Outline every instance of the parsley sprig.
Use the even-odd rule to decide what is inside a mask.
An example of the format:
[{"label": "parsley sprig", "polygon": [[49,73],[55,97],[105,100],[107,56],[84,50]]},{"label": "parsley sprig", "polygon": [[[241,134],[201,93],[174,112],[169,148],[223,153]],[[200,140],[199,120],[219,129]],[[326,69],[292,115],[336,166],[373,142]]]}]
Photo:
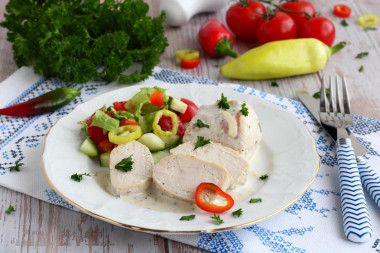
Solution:
[{"label": "parsley sprig", "polygon": [[179,219],[182,221],[189,221],[195,219],[195,215],[189,215],[187,216],[183,216]]},{"label": "parsley sprig", "polygon": [[261,181],[262,180],[265,180],[269,177],[268,174],[264,174],[260,176]]},{"label": "parsley sprig", "polygon": [[210,143],[210,140],[206,139],[202,136],[198,136],[197,139],[197,141],[193,150],[197,149],[198,148],[206,145]]},{"label": "parsley sprig", "polygon": [[219,215],[216,215],[215,212],[213,216],[210,216],[212,217],[210,218],[215,220],[215,224],[218,225],[220,225],[224,223],[224,222],[220,217]]},{"label": "parsley sprig", "polygon": [[255,203],[262,202],[262,199],[260,198],[251,198],[249,202],[250,203]]},{"label": "parsley sprig", "polygon": [[79,174],[75,173],[76,174],[71,175],[71,179],[75,181],[80,182],[83,178],[83,176],[90,176],[90,174],[88,173]]},{"label": "parsley sprig", "polygon": [[242,114],[242,115],[247,116],[248,116],[249,112],[247,106],[246,108],[246,103],[243,103],[240,111]]},{"label": "parsley sprig", "polygon": [[232,211],[232,215],[236,217],[240,217],[242,214],[243,213],[242,208],[241,208],[237,210],[233,212]]},{"label": "parsley sprig", "polygon": [[131,171],[132,169],[132,167],[133,163],[134,163],[132,159],[132,155],[129,156],[129,157],[122,159],[119,163],[118,162],[115,166],[116,169],[121,170],[125,172]]},{"label": "parsley sprig", "polygon": [[8,167],[10,172],[15,171],[20,172],[20,167],[24,165],[23,163],[16,162],[15,166],[12,166]]},{"label": "parsley sprig", "polygon": [[223,93],[221,95],[221,99],[218,104],[218,107],[224,110],[226,110],[230,108],[230,106],[228,102],[226,97],[225,97]]},{"label": "parsley sprig", "polygon": [[5,211],[7,214],[11,214],[11,213],[16,211],[17,210],[13,207],[15,206],[9,205],[8,209]]},{"label": "parsley sprig", "polygon": [[364,58],[364,57],[369,55],[369,53],[367,52],[362,52],[358,54],[357,54],[355,58],[360,59]]},{"label": "parsley sprig", "polygon": [[197,122],[193,125],[199,128],[209,128],[209,125],[203,122],[202,120],[198,119],[197,118]]}]

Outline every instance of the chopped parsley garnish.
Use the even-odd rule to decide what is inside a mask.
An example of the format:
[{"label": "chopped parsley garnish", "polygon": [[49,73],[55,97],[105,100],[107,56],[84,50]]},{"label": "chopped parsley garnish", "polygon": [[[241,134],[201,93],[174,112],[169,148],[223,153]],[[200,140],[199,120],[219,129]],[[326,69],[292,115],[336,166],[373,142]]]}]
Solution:
[{"label": "chopped parsley garnish", "polygon": [[16,211],[16,209],[11,205],[10,204],[8,208],[5,212],[8,214],[12,214],[11,213]]},{"label": "chopped parsley garnish", "polygon": [[125,172],[131,171],[132,170],[132,166],[134,162],[133,163],[132,156],[131,154],[128,158],[125,158],[120,161],[120,162],[115,165],[115,167],[116,169],[121,170]]},{"label": "chopped parsley garnish", "polygon": [[215,220],[215,224],[218,225],[222,224],[223,223],[225,222],[219,217],[221,216],[217,215],[214,213],[214,216],[210,216],[212,217],[210,218]]},{"label": "chopped parsley garnish", "polygon": [[377,30],[377,28],[375,27],[365,27],[364,30],[365,31]]},{"label": "chopped parsley garnish", "polygon": [[255,203],[262,202],[262,199],[260,198],[251,198],[249,202],[250,203]]},{"label": "chopped parsley garnish", "polygon": [[342,20],[340,23],[342,26],[347,27],[349,25],[346,20]]},{"label": "chopped parsley garnish", "polygon": [[268,178],[269,177],[268,174],[263,174],[265,175],[261,175],[260,178],[262,180],[264,180]]},{"label": "chopped parsley garnish", "polygon": [[[317,92],[313,94],[313,97],[317,99],[321,97],[321,96],[320,92]],[[325,90],[327,98],[328,97],[330,96],[330,88],[326,88]]]},{"label": "chopped parsley garnish", "polygon": [[243,103],[240,111],[244,116],[248,116],[248,112],[249,114],[248,109],[246,106],[246,103]]},{"label": "chopped parsley garnish", "polygon": [[273,87],[279,87],[279,84],[277,82],[273,81],[271,83],[272,88]]},{"label": "chopped parsley garnish", "polygon": [[362,64],[358,70],[359,72],[363,72],[364,68]]},{"label": "chopped parsley garnish", "polygon": [[182,216],[180,219],[180,220],[185,221],[189,221],[195,219],[195,215],[190,215],[186,216]]},{"label": "chopped parsley garnish", "polygon": [[361,59],[366,56],[368,56],[369,53],[367,52],[362,52],[358,54],[357,54],[355,58],[360,59]]},{"label": "chopped parsley garnish", "polygon": [[90,176],[90,174],[88,173],[79,174],[75,173],[76,174],[71,175],[71,179],[75,181],[80,182],[83,178],[83,176]]},{"label": "chopped parsley garnish", "polygon": [[236,217],[240,217],[242,214],[243,213],[242,208],[241,208],[237,210],[233,212],[232,211],[232,215]]},{"label": "chopped parsley garnish", "polygon": [[197,120],[197,121],[194,125],[199,128],[209,128],[209,125],[203,122],[202,120],[198,119]]},{"label": "chopped parsley garnish", "polygon": [[224,110],[226,110],[230,108],[230,106],[228,102],[226,97],[225,97],[223,93],[222,92],[221,99],[218,104],[218,107]]},{"label": "chopped parsley garnish", "polygon": [[194,148],[193,150],[197,149],[198,148],[206,145],[210,143],[210,140],[206,139],[205,140],[203,136],[199,136],[196,138],[198,138]]},{"label": "chopped parsley garnish", "polygon": [[16,162],[15,166],[12,166],[8,167],[10,171],[18,171],[19,172],[20,171],[20,167],[24,165],[25,164]]}]

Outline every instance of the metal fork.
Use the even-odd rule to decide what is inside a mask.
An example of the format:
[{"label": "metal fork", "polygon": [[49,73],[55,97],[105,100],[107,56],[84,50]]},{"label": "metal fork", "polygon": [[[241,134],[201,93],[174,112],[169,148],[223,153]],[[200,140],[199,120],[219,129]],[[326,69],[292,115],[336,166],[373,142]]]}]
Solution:
[{"label": "metal fork", "polygon": [[349,98],[345,79],[343,76],[341,85],[339,85],[339,77],[336,76],[334,84],[331,75],[329,79],[330,93],[330,99],[327,101],[324,77],[322,77],[320,107],[320,118],[322,123],[337,128],[337,157],[339,173],[340,191],[341,200],[344,232],[348,239],[355,242],[366,242],[372,237],[372,229],[366,204],[357,164],[354,151],[349,138],[346,128],[352,125],[352,119]]}]

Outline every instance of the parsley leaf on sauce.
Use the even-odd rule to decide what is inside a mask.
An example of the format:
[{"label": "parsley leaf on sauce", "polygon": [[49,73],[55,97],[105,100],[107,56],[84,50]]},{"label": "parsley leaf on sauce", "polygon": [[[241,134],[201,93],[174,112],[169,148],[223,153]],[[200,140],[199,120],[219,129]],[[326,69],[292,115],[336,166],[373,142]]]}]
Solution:
[{"label": "parsley leaf on sauce", "polygon": [[369,53],[367,52],[362,52],[358,54],[357,54],[355,58],[360,59],[361,59],[366,56],[368,56]]},{"label": "parsley leaf on sauce", "polygon": [[115,167],[116,169],[121,170],[125,172],[131,171],[132,170],[132,166],[134,162],[133,163],[132,156],[131,154],[128,158],[125,158],[120,161],[120,162],[115,165]]},{"label": "parsley leaf on sauce", "polygon": [[10,171],[18,171],[19,172],[20,171],[20,167],[24,165],[25,164],[16,162],[15,166],[12,166],[8,167]]},{"label": "parsley leaf on sauce", "polygon": [[230,108],[230,106],[228,102],[226,97],[225,97],[223,93],[222,92],[221,99],[218,104],[218,107],[224,110],[226,110]]},{"label": "parsley leaf on sauce", "polygon": [[8,208],[5,212],[8,214],[12,214],[11,213],[16,211],[16,209],[11,205],[10,204]]},{"label": "parsley leaf on sauce", "polygon": [[79,174],[75,173],[76,174],[71,175],[71,179],[75,181],[80,182],[83,178],[83,176],[90,176],[90,174],[88,173]]},{"label": "parsley leaf on sauce", "polygon": [[233,212],[232,213],[233,216],[240,217],[242,214],[243,213],[242,208],[239,209]]},{"label": "parsley leaf on sauce", "polygon": [[203,122],[202,120],[198,119],[197,120],[197,121],[194,125],[199,128],[209,128],[209,125]]},{"label": "parsley leaf on sauce", "polygon": [[182,216],[180,219],[180,220],[185,221],[189,221],[195,219],[195,215],[190,215],[186,216]]},{"label": "parsley leaf on sauce", "polygon": [[243,103],[240,111],[244,116],[248,116],[249,112],[248,113],[248,108],[246,107],[246,103]]},{"label": "parsley leaf on sauce", "polygon": [[217,215],[214,213],[214,216],[210,216],[212,217],[210,218],[215,220],[215,224],[218,225],[222,224],[223,223],[225,222],[219,217],[221,216]]},{"label": "parsley leaf on sauce", "polygon": [[210,143],[210,140],[206,139],[205,140],[203,136],[199,136],[196,138],[198,138],[194,148],[193,150],[197,149],[198,148],[206,145]]},{"label": "parsley leaf on sauce", "polygon": [[268,174],[263,174],[265,175],[261,175],[260,178],[262,180],[264,180],[268,178],[269,177]]},{"label": "parsley leaf on sauce", "polygon": [[262,199],[260,198],[251,198],[249,202],[250,203],[255,203],[262,202]]}]

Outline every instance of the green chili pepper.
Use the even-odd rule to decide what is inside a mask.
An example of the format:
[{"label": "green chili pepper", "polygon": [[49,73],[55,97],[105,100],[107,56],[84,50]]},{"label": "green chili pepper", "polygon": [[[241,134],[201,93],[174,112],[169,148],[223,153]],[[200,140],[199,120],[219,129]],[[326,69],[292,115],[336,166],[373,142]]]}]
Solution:
[{"label": "green chili pepper", "polygon": [[0,115],[17,116],[29,116],[41,114],[48,112],[53,111],[67,104],[73,100],[77,96],[81,94],[81,91],[76,89],[64,87],[65,88],[58,88],[52,91],[46,93],[38,97],[29,100],[6,108],[0,109]]},{"label": "green chili pepper", "polygon": [[327,63],[331,55],[339,51],[345,46],[346,42],[341,42],[331,48],[319,40],[310,38],[304,39],[296,39],[277,41],[271,42],[250,50],[229,62],[220,68],[220,72],[223,76],[235,79],[250,80],[259,80],[286,77],[311,73],[321,70]]}]

